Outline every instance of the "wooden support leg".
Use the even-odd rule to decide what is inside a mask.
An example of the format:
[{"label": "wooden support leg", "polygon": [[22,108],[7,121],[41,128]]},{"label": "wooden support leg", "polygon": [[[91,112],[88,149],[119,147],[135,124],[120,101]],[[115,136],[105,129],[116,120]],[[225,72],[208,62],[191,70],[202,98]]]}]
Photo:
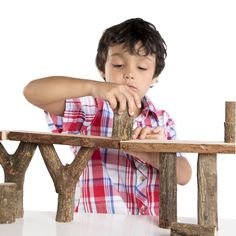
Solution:
[{"label": "wooden support leg", "polygon": [[25,173],[27,169],[35,151],[37,144],[21,142],[20,143],[16,151],[13,155],[9,155],[2,144],[0,142],[0,164],[2,165],[4,172],[5,178],[5,182],[7,182],[16,183],[17,187],[17,203],[16,218],[20,218],[23,217],[24,210],[23,209],[23,189]]},{"label": "wooden support leg", "polygon": [[76,187],[76,183],[77,183],[82,172],[86,166],[94,151],[94,148],[87,148],[81,147],[80,150],[71,164],[67,164],[63,166],[59,158],[53,145],[51,144],[39,144],[39,148],[47,168],[51,176],[54,183],[55,189],[58,194],[58,204],[56,220],[58,222],[69,222],[73,220],[74,206],[74,196]]},{"label": "wooden support leg", "polygon": [[218,230],[218,225],[217,202],[217,158],[216,154],[199,154],[198,159],[197,169],[198,191],[198,224],[203,225],[210,225],[215,226]]},{"label": "wooden support leg", "polygon": [[164,228],[170,228],[172,222],[176,222],[177,220],[177,189],[176,168],[176,153],[160,153],[160,198],[159,223],[159,227]]},{"label": "wooden support leg", "polygon": [[225,109],[225,115],[224,132],[224,141],[227,143],[235,143],[236,139],[235,138],[236,129],[235,129],[236,109],[235,110],[236,104],[236,102],[226,102]]},{"label": "wooden support leg", "polygon": [[172,223],[171,228],[171,236],[209,236],[215,236],[216,234],[215,226],[201,225],[192,224],[178,223]]},{"label": "wooden support leg", "polygon": [[15,222],[16,210],[17,203],[16,198],[16,189],[17,187],[15,183],[4,183],[0,184],[0,224],[5,223],[11,223]]}]

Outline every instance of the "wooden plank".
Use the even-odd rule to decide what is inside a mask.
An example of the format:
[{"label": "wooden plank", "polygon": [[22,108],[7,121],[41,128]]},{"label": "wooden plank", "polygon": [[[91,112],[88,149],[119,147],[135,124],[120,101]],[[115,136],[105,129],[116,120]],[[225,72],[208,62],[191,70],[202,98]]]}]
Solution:
[{"label": "wooden plank", "polygon": [[216,154],[199,154],[198,159],[197,169],[198,191],[198,224],[203,225],[212,225],[216,227],[218,230],[218,225],[217,202],[217,158]]},{"label": "wooden plank", "polygon": [[216,230],[215,226],[203,225],[191,224],[181,223],[174,222],[171,226],[171,236],[209,236],[215,236],[216,234]]},{"label": "wooden plank", "polygon": [[0,140],[6,140],[7,139],[7,135],[8,131],[6,131],[0,130]]},{"label": "wooden plank", "polygon": [[160,166],[159,170],[160,174],[160,191],[159,195],[160,197],[159,218],[159,227],[164,228],[170,228],[172,222],[176,222],[177,220],[177,188],[176,167],[176,153],[160,153]]},{"label": "wooden plank", "polygon": [[217,142],[192,141],[163,141],[144,139],[146,140],[143,140],[121,141],[120,148],[122,150],[128,151],[147,152],[172,152],[177,153],[175,152],[192,153],[215,153],[230,154],[234,154],[235,152],[235,144],[231,143]]},{"label": "wooden plank", "polygon": [[110,148],[119,149],[119,140],[109,138],[105,137],[95,136],[77,135],[71,134],[57,134],[46,132],[37,132],[17,131],[8,131],[7,138],[9,140],[21,141],[28,142],[46,144],[55,144],[70,145],[74,146],[93,147],[103,147]]},{"label": "wooden plank", "polygon": [[4,131],[5,135],[8,140],[21,141],[36,143],[49,144],[56,144],[71,145],[89,147],[99,147],[119,149],[126,151],[154,152],[170,152],[177,153],[175,152],[192,153],[213,153],[232,154],[236,153],[234,143],[215,142],[195,141],[161,141],[148,139],[142,140],[136,140],[122,141],[106,137],[94,136],[88,136],[69,134],[55,134],[47,132],[39,132],[17,131]]}]

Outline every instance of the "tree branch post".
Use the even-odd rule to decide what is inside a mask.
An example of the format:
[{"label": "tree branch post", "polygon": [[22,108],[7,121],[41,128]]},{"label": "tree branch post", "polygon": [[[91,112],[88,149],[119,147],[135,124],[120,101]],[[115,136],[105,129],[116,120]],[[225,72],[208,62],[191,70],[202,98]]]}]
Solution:
[{"label": "tree branch post", "polygon": [[73,220],[74,206],[74,198],[76,186],[80,176],[86,166],[94,151],[94,148],[89,148],[81,147],[78,153],[71,164],[62,165],[62,164],[53,145],[51,144],[39,144],[39,148],[44,161],[47,168],[54,183],[55,189],[58,194],[58,203],[56,219],[57,222],[69,222]]},{"label": "tree branch post", "polygon": [[11,223],[15,222],[16,212],[17,203],[16,198],[16,189],[17,187],[15,183],[0,183],[0,224],[7,223]]},{"label": "tree branch post", "polygon": [[176,153],[160,153],[160,170],[159,168],[160,174],[160,197],[159,218],[159,227],[164,228],[170,228],[172,222],[176,222],[177,220],[177,187],[176,166]]},{"label": "tree branch post", "polygon": [[236,133],[235,125],[236,111],[235,106],[236,108],[236,102],[226,102],[225,105],[225,115],[224,132],[224,141],[227,143],[235,143],[235,131]]},{"label": "tree branch post", "polygon": [[12,183],[16,183],[17,189],[17,198],[16,196],[17,201],[16,218],[20,218],[23,217],[24,212],[23,205],[23,189],[25,173],[34,154],[37,144],[31,143],[20,142],[20,143],[17,149],[13,155],[8,154],[3,145],[0,142],[0,163],[2,166],[4,171],[5,181],[6,182]]},{"label": "tree branch post", "polygon": [[218,224],[217,201],[217,155],[215,154],[199,154],[198,158],[197,169],[198,191],[198,224],[203,225],[215,226],[217,230],[218,228]]}]

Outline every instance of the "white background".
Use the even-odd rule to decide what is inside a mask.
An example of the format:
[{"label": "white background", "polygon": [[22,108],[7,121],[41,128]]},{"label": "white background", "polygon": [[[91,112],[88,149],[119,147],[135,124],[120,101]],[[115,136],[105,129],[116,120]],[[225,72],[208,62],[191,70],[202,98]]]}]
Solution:
[{"label": "white background", "polygon": [[[236,100],[235,84],[236,38],[235,27],[236,17],[233,1],[227,0],[212,1],[208,0],[197,1],[185,0],[177,0],[117,1],[101,0],[97,1],[47,0],[9,0],[0,2],[0,122],[0,130],[17,130],[48,131],[43,112],[26,101],[22,94],[23,87],[33,79],[51,75],[63,75],[93,79],[100,79],[94,62],[98,41],[104,29],[132,17],[140,17],[153,23],[161,33],[168,46],[168,55],[165,68],[159,79],[159,83],[150,91],[150,95],[159,108],[166,109],[174,118],[177,124],[178,135],[180,140],[223,141],[224,131],[224,109],[225,101]],[[38,149],[26,173],[24,199],[25,210],[35,210],[56,211],[57,196],[51,179],[40,155]],[[218,155],[218,198],[219,218],[236,218],[235,198],[236,162],[235,155]],[[196,168],[197,154],[187,154],[193,169],[193,177],[188,185],[178,188],[178,215],[197,217],[197,195]],[[56,147],[64,163],[72,161],[72,156],[68,147]],[[15,151],[18,142],[2,142],[10,154]],[[0,182],[4,181],[2,169],[0,167]]]}]

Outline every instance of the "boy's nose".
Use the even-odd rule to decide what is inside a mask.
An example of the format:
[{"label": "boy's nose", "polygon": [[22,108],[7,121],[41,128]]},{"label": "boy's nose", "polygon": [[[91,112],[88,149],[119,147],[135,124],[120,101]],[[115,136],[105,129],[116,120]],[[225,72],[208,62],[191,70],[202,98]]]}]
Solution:
[{"label": "boy's nose", "polygon": [[134,76],[129,74],[124,73],[126,74],[123,75],[123,79],[127,79],[125,80],[130,79],[134,79]]}]

